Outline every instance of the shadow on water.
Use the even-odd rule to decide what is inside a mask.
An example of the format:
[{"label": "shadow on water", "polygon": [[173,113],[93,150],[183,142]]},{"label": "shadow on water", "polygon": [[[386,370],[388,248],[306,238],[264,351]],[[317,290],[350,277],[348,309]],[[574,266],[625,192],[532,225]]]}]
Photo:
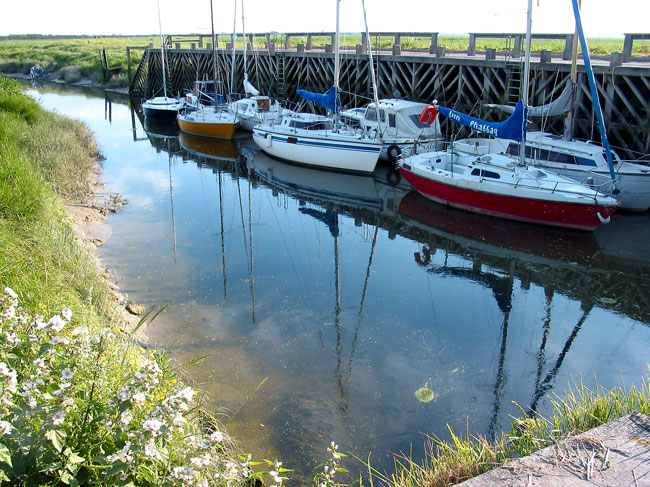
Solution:
[{"label": "shadow on water", "polygon": [[[189,373],[243,447],[257,458],[275,456],[294,471],[295,485],[306,485],[331,440],[364,459],[372,451],[373,467],[390,471],[393,453],[413,451],[415,459],[421,458],[425,433],[447,438],[447,427],[495,436],[520,412],[511,402],[546,412],[548,393],[562,394],[571,378],[592,383],[593,373],[604,387],[637,383],[648,361],[647,344],[650,337],[648,215],[614,215],[612,223],[593,233],[572,232],[505,221],[442,207],[415,194],[393,169],[381,164],[372,176],[345,175],[287,164],[264,155],[245,133],[232,141],[212,141],[175,133],[175,126],[155,127],[144,121],[137,109],[100,98],[94,108],[107,115],[93,127],[105,147],[104,178],[133,203],[109,219],[114,234],[101,251],[106,264],[119,276],[122,289],[139,302],[154,305],[175,301],[149,330],[153,344],[175,347],[172,353],[181,363],[207,353],[211,356]],[[421,404],[413,393],[427,383],[436,400]],[[345,464],[355,474],[365,469],[352,459]],[[72,106],[76,100],[63,97],[55,103]]]}]

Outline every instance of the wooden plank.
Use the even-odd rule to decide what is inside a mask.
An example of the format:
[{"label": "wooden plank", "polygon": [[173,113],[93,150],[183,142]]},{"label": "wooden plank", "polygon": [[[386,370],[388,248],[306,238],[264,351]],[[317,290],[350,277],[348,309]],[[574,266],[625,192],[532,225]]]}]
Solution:
[{"label": "wooden plank", "polygon": [[559,485],[570,487],[597,485],[604,487],[618,487],[623,485],[636,486],[648,485],[650,473],[650,418],[644,414],[634,413],[541,450],[527,457],[509,462],[504,466],[460,483],[458,487],[489,487],[517,485],[535,487],[554,487]]}]

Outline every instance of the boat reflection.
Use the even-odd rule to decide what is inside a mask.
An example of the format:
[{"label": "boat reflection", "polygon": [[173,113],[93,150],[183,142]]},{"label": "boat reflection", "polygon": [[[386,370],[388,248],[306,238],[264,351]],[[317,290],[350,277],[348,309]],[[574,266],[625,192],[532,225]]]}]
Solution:
[{"label": "boat reflection", "polygon": [[239,156],[239,149],[237,144],[234,139],[210,139],[194,136],[180,131],[179,138],[180,144],[183,149],[189,153],[204,158],[232,162],[237,160]]}]

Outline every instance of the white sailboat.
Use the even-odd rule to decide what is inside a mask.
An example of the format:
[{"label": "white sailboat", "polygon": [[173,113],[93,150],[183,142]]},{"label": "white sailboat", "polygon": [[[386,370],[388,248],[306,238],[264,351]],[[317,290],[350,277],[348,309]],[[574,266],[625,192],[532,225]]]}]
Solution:
[{"label": "white sailboat", "polygon": [[[268,123],[277,122],[285,111],[278,101],[266,95],[260,95],[259,91],[251,84],[248,78],[247,59],[247,45],[244,18],[244,0],[241,0],[242,20],[243,48],[243,57],[244,79],[243,84],[245,97],[239,100],[233,101],[229,104],[229,111],[236,116],[242,129],[252,132],[254,126],[261,123]],[[233,47],[233,56],[235,51],[235,33],[233,33],[232,45]],[[233,62],[232,78],[234,83],[234,64]],[[235,20],[236,18],[236,4],[237,0],[235,0]]]},{"label": "white sailboat", "polygon": [[[560,97],[547,105],[531,109],[528,116],[545,117],[570,113],[566,121],[566,135],[561,137],[542,131],[528,132],[523,152],[527,163],[546,168],[581,183],[594,187],[603,188],[609,185],[613,194],[621,203],[621,209],[642,212],[650,210],[650,167],[631,161],[623,160],[613,151],[609,147],[596,91],[592,87],[592,98],[601,133],[602,144],[577,140],[571,137],[572,95],[577,77],[576,71],[577,44],[574,43],[571,81]],[[479,155],[491,152],[501,152],[516,156],[520,155],[521,149],[519,143],[510,140],[470,138],[455,142],[456,149]],[[576,23],[576,38],[580,38],[587,75],[591,88],[593,84],[593,72],[589,58],[588,47],[582,31],[579,12],[579,5],[574,1],[573,6]],[[512,107],[496,105],[500,110],[511,111]],[[613,179],[616,185],[610,184]]]},{"label": "white sailboat", "polygon": [[[482,155],[458,152],[452,143],[448,150],[414,155],[401,161],[400,170],[405,179],[422,195],[434,201],[473,212],[526,222],[583,230],[593,230],[602,223],[606,223],[619,205],[618,201],[595,188],[583,185],[544,169],[527,167],[523,150],[518,158],[494,152]],[[452,121],[498,138],[516,139],[523,146],[526,140],[526,110],[528,98],[528,79],[530,56],[532,0],[528,0],[528,13],[524,70],[523,101],[518,103],[513,113],[506,121],[493,123],[471,117],[442,106],[431,106],[422,113],[421,121],[433,120],[439,112]]]},{"label": "white sailboat", "polygon": [[165,65],[164,43],[163,41],[160,8],[160,4],[158,0],[158,15],[160,35],[161,51],[161,61],[163,88],[163,96],[154,97],[145,101],[142,105],[144,113],[146,119],[163,120],[167,120],[172,121],[177,117],[178,113],[184,106],[184,100],[167,96],[166,72]]},{"label": "white sailboat", "polygon": [[303,113],[294,113],[281,117],[280,122],[269,122],[256,125],[253,130],[253,138],[260,148],[271,155],[292,162],[321,168],[366,173],[370,173],[375,169],[382,146],[381,141],[369,137],[359,132],[339,124],[339,67],[340,63],[339,42],[340,38],[339,21],[339,0],[336,0],[336,26],[334,84],[327,94],[317,94],[298,89],[298,93],[305,98],[323,105],[334,113],[334,117]]}]

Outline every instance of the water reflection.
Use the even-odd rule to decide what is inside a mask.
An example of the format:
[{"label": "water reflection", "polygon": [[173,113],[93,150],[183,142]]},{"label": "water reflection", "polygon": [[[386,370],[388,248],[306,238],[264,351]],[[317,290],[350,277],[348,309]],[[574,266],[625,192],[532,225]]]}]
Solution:
[{"label": "water reflection", "polygon": [[[568,232],[488,218],[436,205],[413,193],[388,167],[379,167],[373,177],[333,173],[283,163],[264,154],[246,139],[224,145],[201,139],[191,141],[181,133],[179,142],[185,158],[217,174],[220,199],[220,222],[223,218],[224,171],[233,178],[241,241],[250,292],[250,323],[261,325],[284,310],[268,311],[263,320],[256,320],[253,207],[261,208],[262,194],[304,225],[306,217],[318,234],[319,254],[331,256],[331,266],[319,261],[320,272],[329,269],[331,288],[317,306],[310,302],[307,307],[326,317],[314,340],[296,344],[290,352],[301,357],[290,369],[289,382],[303,385],[296,391],[281,384],[262,401],[273,413],[268,420],[278,431],[271,434],[279,455],[295,459],[297,465],[309,465],[319,454],[313,439],[343,438],[359,452],[373,449],[379,466],[389,466],[388,451],[405,451],[409,442],[418,443],[418,433],[424,431],[444,436],[443,423],[457,424],[466,415],[480,432],[494,437],[509,424],[513,400],[532,410],[540,408],[546,395],[555,389],[558,377],[576,377],[586,369],[576,366],[591,347],[602,348],[596,355],[607,356],[607,345],[591,333],[566,371],[562,371],[595,306],[602,324],[614,321],[610,311],[646,323],[649,312],[646,301],[633,299],[647,288],[648,264],[645,260],[611,258],[592,233]],[[408,315],[397,334],[375,325],[387,325],[377,304],[403,291],[422,298],[425,289],[408,282],[419,268],[431,283],[451,282],[459,289],[440,293],[458,306],[443,311],[430,329],[421,320],[428,314],[419,308],[409,317],[407,300],[397,305],[393,317]],[[392,241],[417,243],[417,251],[411,251],[413,267],[405,275],[395,263],[394,250],[383,254],[382,270],[373,271],[377,247]],[[425,381],[436,386],[439,405],[433,413],[414,403],[413,392]],[[342,240],[353,235],[358,240],[354,267],[342,254]],[[311,335],[309,318],[299,328],[284,332],[285,339]],[[324,353],[322,368],[308,364],[317,347]],[[224,291],[226,297],[226,258],[223,223],[221,227]],[[328,369],[332,382],[309,388],[303,379],[327,381]],[[295,228],[295,222],[276,221],[278,231]],[[432,315],[439,313],[434,291],[430,293]],[[279,366],[272,356],[264,361],[272,370]],[[488,303],[480,288],[492,294],[494,306]],[[466,302],[474,308],[468,317],[461,308]],[[489,332],[475,329],[484,325],[477,318],[489,322]],[[364,310],[369,294],[373,303],[370,314]],[[346,280],[341,276],[353,269],[356,276]],[[382,357],[393,355],[395,344],[400,351],[382,364]],[[475,332],[482,336],[478,341],[467,337]],[[411,375],[420,376],[420,384],[413,383]],[[361,345],[360,365],[354,364]],[[298,467],[298,475],[311,475]],[[465,298],[480,293],[480,299]],[[424,348],[415,342],[424,338]],[[312,299],[319,292],[307,292]],[[400,388],[400,382],[414,385]],[[399,337],[405,332],[413,337]]]},{"label": "water reflection", "polygon": [[[152,129],[125,105],[114,102],[107,121],[103,98],[83,100],[84,112],[105,149],[104,176],[106,184],[133,202],[123,211],[108,218],[114,235],[101,250],[105,263],[119,276],[121,288],[137,301],[159,306],[171,300],[175,303],[148,330],[154,344],[174,347],[173,354],[181,363],[206,353],[212,355],[190,372],[199,389],[204,390],[236,438],[257,457],[280,457],[299,479],[309,479],[331,440],[362,457],[372,451],[373,467],[391,469],[393,451],[420,454],[425,432],[446,438],[446,423],[463,432],[468,418],[471,433],[497,434],[519,413],[512,400],[524,407],[546,409],[546,394],[564,392],[571,377],[593,384],[593,373],[604,387],[636,383],[647,369],[650,314],[646,297],[649,289],[648,215],[618,215],[594,234],[560,231],[503,221],[440,207],[417,196],[387,167],[379,166],[374,176],[352,176],[292,166],[268,157],[246,135],[225,145]],[[46,102],[72,110],[81,105],[77,98],[40,94]],[[413,393],[426,383],[436,394],[435,402],[419,403]],[[350,461],[352,471],[364,470]]]}]

